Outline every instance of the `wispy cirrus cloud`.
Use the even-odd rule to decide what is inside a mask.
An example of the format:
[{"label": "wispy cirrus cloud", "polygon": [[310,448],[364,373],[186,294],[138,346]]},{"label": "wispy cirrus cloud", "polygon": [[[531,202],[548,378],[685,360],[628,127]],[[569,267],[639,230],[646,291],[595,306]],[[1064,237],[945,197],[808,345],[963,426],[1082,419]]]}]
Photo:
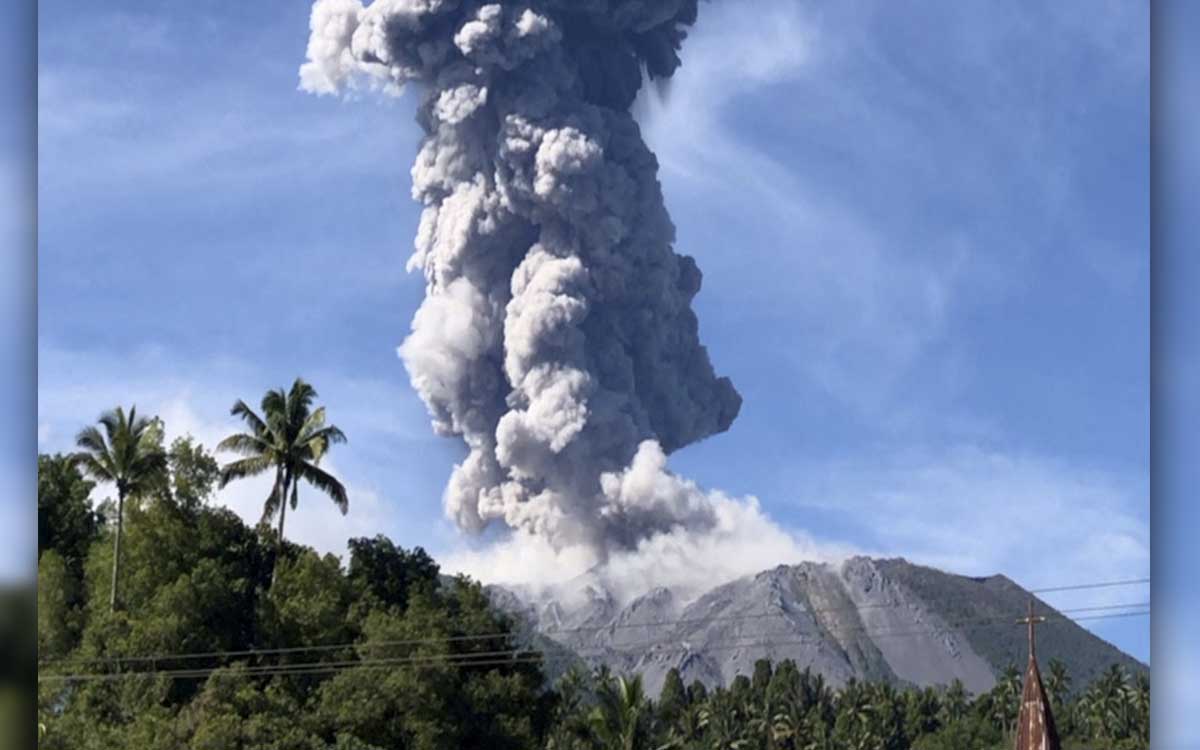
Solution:
[{"label": "wispy cirrus cloud", "polygon": [[[990,575],[1000,571],[1029,588],[1150,576],[1147,478],[992,446],[962,444],[944,449],[913,448],[873,452],[852,459],[805,465],[786,472],[776,484],[781,495],[790,496],[797,516],[814,513],[831,516],[855,528],[854,535],[876,550],[967,575]],[[1128,591],[1100,591],[1082,595],[1089,602],[1109,603],[1130,596]],[[1145,597],[1148,589],[1134,593]]]}]

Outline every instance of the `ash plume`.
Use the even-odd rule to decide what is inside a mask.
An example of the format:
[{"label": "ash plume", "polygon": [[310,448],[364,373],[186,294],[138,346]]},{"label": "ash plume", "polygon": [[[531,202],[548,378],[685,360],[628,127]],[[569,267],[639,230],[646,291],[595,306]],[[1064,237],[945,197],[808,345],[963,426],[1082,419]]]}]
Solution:
[{"label": "ash plume", "polygon": [[690,306],[702,283],[694,259],[674,252],[675,231],[663,201],[654,158],[629,110],[645,80],[665,81],[680,66],[680,46],[697,16],[697,0],[535,0],[485,3],[455,0],[319,0],[313,5],[307,62],[300,69],[302,89],[332,94],[363,87],[395,93],[412,84],[422,94],[417,119],[426,134],[412,170],[414,198],[424,206],[409,268],[424,273],[427,291],[399,353],[438,433],[462,438],[469,452],[449,478],[444,499],[446,512],[461,528],[475,533],[496,522],[558,550],[583,550],[594,564],[682,535],[710,533],[721,525],[720,502],[665,469],[665,455],[728,428],[740,409],[740,397],[729,380],[715,375]]}]

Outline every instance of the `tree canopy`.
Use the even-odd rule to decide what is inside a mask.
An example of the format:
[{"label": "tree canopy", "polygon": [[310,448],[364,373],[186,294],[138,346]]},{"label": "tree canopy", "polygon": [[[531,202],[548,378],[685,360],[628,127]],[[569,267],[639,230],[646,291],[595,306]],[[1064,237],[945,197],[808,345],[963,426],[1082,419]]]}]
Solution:
[{"label": "tree canopy", "polygon": [[[116,528],[101,521],[88,496],[92,486],[69,456],[39,456],[38,508],[40,530],[37,602],[39,747],[60,749],[125,747],[208,750],[368,750],[470,748],[581,750],[695,749],[792,750],[867,748],[874,750],[1008,749],[1020,694],[1019,672],[1007,669],[987,693],[971,696],[960,683],[925,689],[856,681],[837,687],[795,662],[761,660],[728,686],[709,688],[669,671],[660,695],[648,695],[639,676],[573,669],[552,683],[518,622],[493,608],[482,586],[466,578],[446,576],[423,548],[403,549],[383,535],[350,540],[345,560],[290,543],[276,565],[274,530],[251,526],[213,500],[218,464],[203,446],[185,437],[172,443],[155,484],[126,507],[122,609],[106,607]],[[1089,684],[1075,685],[1063,664],[1051,663],[1047,681],[1065,747],[1136,750],[1149,747],[1149,682],[1115,665]]]}]

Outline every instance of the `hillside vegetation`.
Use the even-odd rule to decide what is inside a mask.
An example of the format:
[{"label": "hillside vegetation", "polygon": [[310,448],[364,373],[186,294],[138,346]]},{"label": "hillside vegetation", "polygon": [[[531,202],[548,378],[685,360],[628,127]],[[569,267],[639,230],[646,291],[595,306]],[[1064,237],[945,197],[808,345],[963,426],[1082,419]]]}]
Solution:
[{"label": "hillside vegetation", "polygon": [[[351,540],[345,560],[282,540],[269,519],[254,527],[212,502],[221,473],[213,455],[191,439],[165,447],[159,471],[125,499],[118,604],[113,605],[115,503],[91,503],[93,486],[70,455],[42,455],[38,462],[39,550],[37,608],[39,747],[48,748],[376,750],[454,748],[728,748],[798,750],[817,748],[1006,748],[1017,710],[1020,676],[1010,669],[991,691],[972,697],[959,685],[918,690],[854,681],[838,689],[789,661],[774,665],[764,660],[724,689],[684,684],[677,671],[668,672],[660,698],[650,701],[638,676],[574,670],[549,685],[538,654],[520,649],[516,623],[492,607],[478,582],[444,575],[423,549],[401,549],[383,536]],[[1115,665],[1089,685],[1071,686],[1069,674],[1051,667],[1049,680],[1067,747],[1148,748],[1149,682]]]}]

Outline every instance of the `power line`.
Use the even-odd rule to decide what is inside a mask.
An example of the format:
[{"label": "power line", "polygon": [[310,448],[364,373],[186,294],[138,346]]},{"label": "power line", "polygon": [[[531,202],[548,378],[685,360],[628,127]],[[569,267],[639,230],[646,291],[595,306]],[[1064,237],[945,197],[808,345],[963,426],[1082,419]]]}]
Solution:
[{"label": "power line", "polygon": [[220,667],[203,669],[161,670],[148,670],[108,673],[87,673],[39,677],[39,681],[62,682],[97,681],[107,681],[140,677],[164,677],[174,679],[200,679],[210,677],[218,672],[227,671],[223,676],[234,677],[260,677],[332,674],[353,669],[399,669],[442,665],[458,667],[482,667],[540,663],[543,657],[539,654],[504,658],[472,660],[432,659],[415,660],[410,662],[390,659],[368,660],[342,664],[316,662],[294,665],[292,669],[272,664],[270,668],[256,669]]},{"label": "power line", "polygon": [[[890,630],[886,629],[873,631],[866,627],[855,626],[847,628],[827,628],[826,633],[844,635],[856,633],[872,638],[913,637],[945,634],[947,629]],[[1015,618],[1009,617],[970,618],[946,624],[949,628],[968,631],[991,627],[1012,625]],[[747,643],[717,642],[715,646],[711,644],[705,645],[705,650],[724,650],[763,645],[775,646],[782,645],[799,645],[824,642],[819,636],[801,636],[801,640],[795,640],[765,643]],[[593,651],[618,651],[666,645],[664,650],[691,649],[686,645],[669,645],[657,640],[612,646],[584,646],[573,650],[577,653]],[[1049,617],[1046,624],[1060,624],[1084,621],[1149,615],[1149,610],[1086,616],[1071,618],[1060,615]]]},{"label": "power line", "polygon": [[[350,669],[373,668],[397,668],[445,665],[457,667],[500,666],[544,661],[542,655],[529,649],[511,649],[498,651],[443,655],[413,655],[402,657],[383,657],[335,662],[312,662],[292,664],[272,664],[237,668],[229,676],[254,676],[258,677],[334,673]],[[164,670],[157,669],[108,673],[83,673],[39,676],[39,680],[55,682],[126,679],[137,677],[204,678],[229,667]],[[796,640],[735,642],[729,641],[705,645],[705,651],[735,650],[745,648],[771,648],[824,642],[819,636]],[[691,649],[688,645],[652,641],[638,644],[624,644],[618,648],[600,646],[582,647],[576,650],[577,656],[585,652],[660,647],[657,652]],[[913,637],[943,634],[945,630],[887,630],[873,631],[863,628],[853,628],[872,639],[886,637]],[[1149,610],[1068,618],[1061,615],[1049,618],[1046,624],[1062,624],[1070,622],[1150,615]],[[953,627],[970,630],[999,625],[1012,625],[1011,617],[981,619],[972,626],[966,621]],[[829,629],[830,633],[840,630],[844,633],[848,629]]]},{"label": "power line", "polygon": [[1043,593],[1100,588],[1133,585],[1150,583],[1150,578],[1146,578],[1132,579],[1104,582],[1051,587],[1047,588],[1032,589],[1026,590],[1030,593]]},{"label": "power line", "polygon": [[[508,638],[518,635],[511,631],[465,634],[430,638],[418,638],[377,642],[373,644],[349,643],[225,651],[193,652],[188,653],[115,656],[50,660],[39,662],[45,666],[68,664],[80,665],[118,662],[138,663],[175,660],[180,661],[214,658],[229,658],[281,654],[336,651],[368,645],[391,646],[439,643],[455,643]],[[761,619],[786,616],[787,612],[766,612],[753,614],[721,615],[705,618],[687,618],[639,623],[608,623],[599,625],[537,630],[539,634],[547,636],[637,628],[672,627],[693,624],[704,625],[715,622]],[[1077,584],[1028,591],[1034,593],[1126,586],[1149,582],[1149,578]],[[811,608],[803,610],[799,614],[813,615],[849,611],[896,608],[904,605],[898,604],[877,603],[858,606]],[[1102,608],[1111,609],[1141,605],[1114,605]],[[1078,608],[1060,612],[1083,611]]]}]

